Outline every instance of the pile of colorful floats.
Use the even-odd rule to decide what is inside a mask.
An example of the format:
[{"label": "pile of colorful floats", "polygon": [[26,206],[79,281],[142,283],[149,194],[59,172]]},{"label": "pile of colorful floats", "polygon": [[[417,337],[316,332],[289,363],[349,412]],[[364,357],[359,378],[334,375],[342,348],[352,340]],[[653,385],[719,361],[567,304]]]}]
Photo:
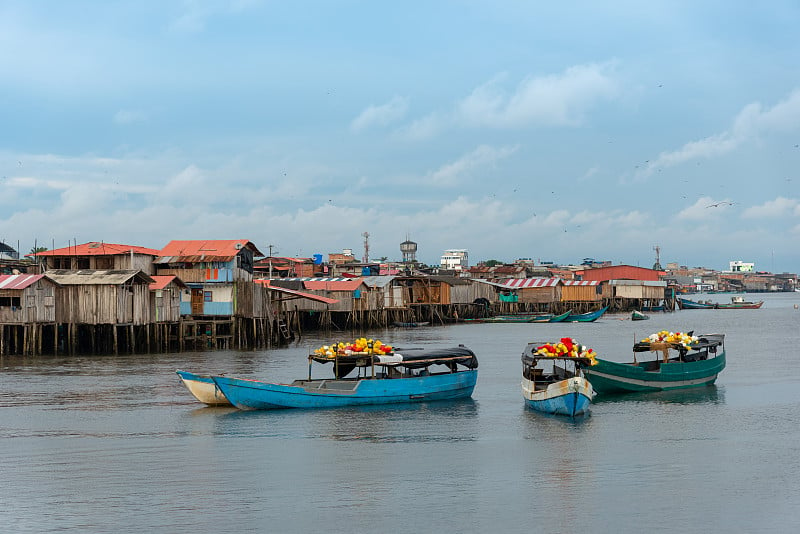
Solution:
[{"label": "pile of colorful floats", "polygon": [[[477,380],[478,360],[473,351],[462,345],[440,349],[393,347],[378,340],[359,338],[352,342],[336,342],[313,350],[308,356],[308,377],[285,384],[216,375],[199,375],[178,369],[177,374],[195,398],[208,405],[231,405],[244,410],[290,408],[322,408],[451,400],[471,397]],[[522,354],[522,392],[526,405],[537,411],[573,417],[588,414],[592,400],[598,394],[659,391],[711,385],[725,366],[724,334],[694,335],[690,333],[660,331],[633,345],[633,362],[619,363],[598,358],[594,349],[566,337],[551,343],[528,343]],[[332,378],[312,378],[312,368],[314,363],[330,366]],[[644,360],[636,354],[650,353]]]}]

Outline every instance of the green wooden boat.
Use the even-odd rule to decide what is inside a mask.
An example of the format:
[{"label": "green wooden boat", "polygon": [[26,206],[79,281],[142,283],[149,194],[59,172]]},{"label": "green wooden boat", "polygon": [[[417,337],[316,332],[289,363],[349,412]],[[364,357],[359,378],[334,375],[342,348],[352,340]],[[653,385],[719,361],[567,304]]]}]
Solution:
[{"label": "green wooden boat", "polygon": [[[603,394],[670,390],[712,385],[726,365],[726,356],[724,346],[724,334],[709,334],[698,336],[698,342],[687,348],[681,345],[664,343],[635,343],[634,348],[634,361],[630,363],[619,363],[597,358],[597,364],[585,370],[585,374],[597,393]],[[638,361],[636,353],[650,352],[653,356],[645,361]]]}]

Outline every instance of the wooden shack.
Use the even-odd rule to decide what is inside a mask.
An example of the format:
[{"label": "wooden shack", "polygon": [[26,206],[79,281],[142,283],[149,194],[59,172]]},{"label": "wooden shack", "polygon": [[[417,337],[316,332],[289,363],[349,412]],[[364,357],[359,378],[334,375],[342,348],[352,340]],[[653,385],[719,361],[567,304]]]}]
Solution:
[{"label": "wooden shack", "polygon": [[16,275],[0,275],[0,324],[52,323],[56,321],[55,306],[55,292],[58,285],[51,279],[44,275],[20,274]]},{"label": "wooden shack", "polygon": [[55,334],[55,293],[59,285],[44,275],[18,274],[16,275],[0,275],[0,355],[9,354],[40,354],[44,343],[52,347]]},{"label": "wooden shack", "polygon": [[149,323],[151,316],[149,287],[154,281],[149,275],[137,270],[50,270],[46,276],[58,284],[56,292],[56,323],[95,325],[101,324],[122,325],[144,325]]},{"label": "wooden shack", "polygon": [[558,278],[527,278],[525,279],[508,279],[501,283],[504,288],[514,291],[518,296],[518,302],[525,304],[547,304],[560,302],[563,285],[563,281]]},{"label": "wooden shack", "polygon": [[603,298],[602,284],[598,281],[587,281],[563,280],[563,285],[561,295],[561,302],[578,302],[576,303],[587,302],[594,303],[601,302]]},{"label": "wooden shack", "polygon": [[253,274],[254,257],[262,255],[251,241],[244,239],[237,240],[173,240],[158,253],[158,257],[154,261],[157,275],[176,275],[192,290],[185,293],[181,303],[181,315],[202,318],[208,316],[229,318],[233,316],[251,318],[257,313],[262,312],[263,306],[257,306],[254,295]]},{"label": "wooden shack", "polygon": [[169,275],[165,276],[153,275],[151,278],[155,281],[149,286],[151,298],[151,309],[152,313],[151,322],[157,323],[168,322],[177,322],[181,320],[180,306],[182,298],[182,293],[189,288],[176,275]]},{"label": "wooden shack", "polygon": [[159,250],[133,245],[116,244],[100,242],[90,242],[82,244],[32,254],[41,265],[45,271],[57,269],[74,270],[140,270],[146,274],[153,274],[153,260],[159,254]]}]

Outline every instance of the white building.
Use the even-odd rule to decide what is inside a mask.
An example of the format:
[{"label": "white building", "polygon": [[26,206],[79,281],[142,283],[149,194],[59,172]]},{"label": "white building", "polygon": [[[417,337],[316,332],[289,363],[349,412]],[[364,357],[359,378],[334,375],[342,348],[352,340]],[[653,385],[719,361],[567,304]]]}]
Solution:
[{"label": "white building", "polygon": [[729,262],[730,272],[755,272],[755,263],[746,263],[738,260]]},{"label": "white building", "polygon": [[465,249],[451,249],[445,251],[441,257],[440,268],[443,269],[459,271],[465,270],[469,267],[468,256],[468,251]]}]

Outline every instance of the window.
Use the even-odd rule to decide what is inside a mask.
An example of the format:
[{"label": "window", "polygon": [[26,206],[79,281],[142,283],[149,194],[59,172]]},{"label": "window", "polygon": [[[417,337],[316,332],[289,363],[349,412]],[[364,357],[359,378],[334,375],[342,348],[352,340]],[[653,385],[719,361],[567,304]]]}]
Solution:
[{"label": "window", "polygon": [[21,297],[0,297],[0,307],[14,307],[19,308],[21,304]]},{"label": "window", "polygon": [[212,292],[210,291],[204,291],[204,302],[212,302]]}]

